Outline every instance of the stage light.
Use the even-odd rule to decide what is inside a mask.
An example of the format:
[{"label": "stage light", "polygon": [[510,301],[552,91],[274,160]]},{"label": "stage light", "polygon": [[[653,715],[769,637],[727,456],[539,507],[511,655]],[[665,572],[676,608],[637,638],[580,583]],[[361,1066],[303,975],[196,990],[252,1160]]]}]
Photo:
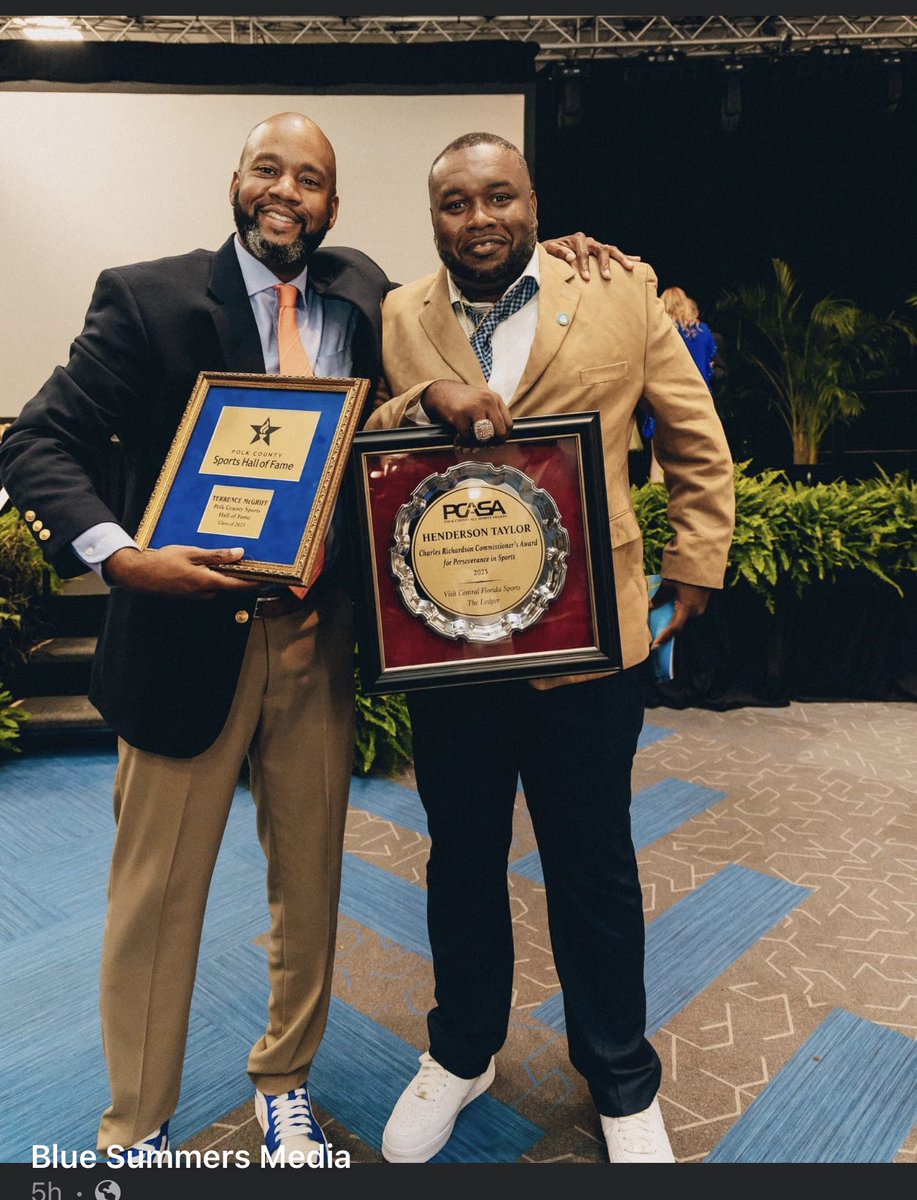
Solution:
[{"label": "stage light", "polygon": [[733,56],[724,63],[724,70],[727,74],[726,93],[721,103],[721,126],[724,131],[731,133],[737,130],[742,111],[741,73],[744,69],[744,63]]},{"label": "stage light", "polygon": [[556,65],[553,74],[559,82],[559,91],[556,121],[558,129],[578,127],[582,123],[583,115],[582,90],[581,85],[584,71],[580,63],[573,59],[569,59]]},{"label": "stage light", "polygon": [[83,32],[73,26],[69,18],[61,16],[36,16],[26,18],[19,23],[25,38],[37,41],[81,41],[84,37]]}]

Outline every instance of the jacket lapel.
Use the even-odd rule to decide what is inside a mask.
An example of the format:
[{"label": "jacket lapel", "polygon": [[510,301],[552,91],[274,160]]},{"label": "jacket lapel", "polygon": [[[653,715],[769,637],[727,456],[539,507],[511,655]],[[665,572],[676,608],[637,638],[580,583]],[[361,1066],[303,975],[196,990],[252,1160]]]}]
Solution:
[{"label": "jacket lapel", "polygon": [[210,298],[213,302],[211,314],[221,346],[226,370],[243,373],[264,373],[265,366],[257,327],[238,263],[232,236],[214,255],[209,283]]},{"label": "jacket lapel", "polygon": [[465,333],[455,315],[450,302],[445,268],[441,267],[426,295],[419,319],[419,323],[439,354],[462,381],[477,386],[487,387],[479,361]]},{"label": "jacket lapel", "polygon": [[538,251],[541,280],[539,294],[539,317],[535,336],[527,363],[513,398],[516,403],[533,387],[558,352],[572,325],[581,293],[571,282],[576,276],[576,268],[549,255],[539,246]]}]

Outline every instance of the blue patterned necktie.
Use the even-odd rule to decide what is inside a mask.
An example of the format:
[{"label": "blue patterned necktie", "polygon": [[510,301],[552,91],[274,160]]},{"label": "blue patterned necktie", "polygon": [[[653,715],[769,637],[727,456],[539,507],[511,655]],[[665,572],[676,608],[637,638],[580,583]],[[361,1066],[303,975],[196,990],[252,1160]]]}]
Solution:
[{"label": "blue patterned necktie", "polygon": [[483,320],[472,336],[470,340],[479,360],[485,379],[489,380],[493,368],[492,335],[498,324],[503,320],[519,311],[535,295],[539,285],[533,276],[525,275],[518,282],[513,289],[498,301]]}]

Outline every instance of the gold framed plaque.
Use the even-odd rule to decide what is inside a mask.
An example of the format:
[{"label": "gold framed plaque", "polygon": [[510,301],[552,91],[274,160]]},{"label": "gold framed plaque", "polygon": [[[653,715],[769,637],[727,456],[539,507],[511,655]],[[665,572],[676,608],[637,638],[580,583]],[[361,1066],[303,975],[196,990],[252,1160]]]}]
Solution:
[{"label": "gold framed plaque", "polygon": [[350,448],[370,385],[368,380],[354,377],[326,378],[215,372],[200,373],[134,540],[145,550],[173,544],[198,546],[210,549],[244,546],[245,558],[220,570],[253,580],[301,584],[312,576],[346,469]]},{"label": "gold framed plaque", "polygon": [[409,690],[457,683],[583,673],[621,667],[599,414],[579,413],[559,417],[518,419],[507,442],[492,446],[457,446],[452,431],[438,426],[358,433],[354,439],[349,497],[359,538],[358,593],[358,642],[362,689],[368,694]]}]

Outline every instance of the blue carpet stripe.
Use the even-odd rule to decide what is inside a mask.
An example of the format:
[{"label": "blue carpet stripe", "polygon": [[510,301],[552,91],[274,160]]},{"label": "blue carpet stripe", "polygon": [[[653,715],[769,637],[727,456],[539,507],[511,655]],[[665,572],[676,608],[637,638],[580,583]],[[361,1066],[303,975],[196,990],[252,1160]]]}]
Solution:
[{"label": "blue carpet stripe", "polygon": [[907,1036],[861,1018],[839,1008],[827,1017],[721,1140],[705,1161],[713,1163],[891,1163],[917,1120],[917,1042]]},{"label": "blue carpet stripe", "polygon": [[387,871],[356,856],[348,854],[344,857],[341,894],[339,909],[345,915],[427,959],[431,959],[426,920],[426,890],[417,885],[403,880]]},{"label": "blue carpet stripe", "polygon": [[[351,783],[350,796],[350,805],[422,835],[428,836],[426,815],[416,792],[411,789],[387,780],[370,778],[354,778]],[[638,741],[639,750],[673,734],[673,730],[655,725],[644,725]]]},{"label": "blue carpet stripe", "polygon": [[105,908],[114,830],[114,820],[110,818],[110,827],[105,837],[95,835],[38,853],[29,858],[6,864],[3,874],[42,905],[59,909],[71,915],[95,912]]},{"label": "blue carpet stripe", "polygon": [[424,836],[428,835],[426,815],[416,791],[383,779],[363,778],[354,777],[351,781],[349,805],[367,812]]},{"label": "blue carpet stripe", "polygon": [[[369,1017],[337,998],[332,998],[327,1029],[310,1074],[310,1090],[314,1100],[353,1133],[379,1150],[384,1125],[392,1106],[417,1069],[418,1050]],[[245,1044],[245,1052],[261,1033],[266,1018],[268,989],[265,951],[247,943],[204,963],[197,974],[196,1003],[207,1015],[209,1021]],[[478,1161],[514,1162],[543,1136],[543,1131],[504,1104],[487,1095],[461,1115],[449,1145],[435,1161],[471,1162]]]},{"label": "blue carpet stripe", "polygon": [[0,865],[29,858],[34,854],[86,838],[91,834],[110,835],[113,826],[112,790],[117,758],[110,750],[50,757],[41,755],[4,763],[0,775],[0,813],[3,821],[3,837],[0,841]]},{"label": "blue carpet stripe", "polygon": [[639,851],[672,832],[691,818],[712,807],[725,797],[726,793],[678,779],[668,778],[639,792],[634,798],[632,804],[632,832],[635,848]]},{"label": "blue carpet stripe", "polygon": [[[811,890],[746,868],[730,865],[647,926],[646,947],[647,1035],[651,1036],[698,995],[770,929],[811,894]],[[534,1010],[532,1015],[559,1032],[565,1031],[562,996],[558,993]]]},{"label": "blue carpet stripe", "polygon": [[638,739],[638,751],[656,743],[657,742],[672,735],[675,731],[669,728],[650,724],[644,724]]},{"label": "blue carpet stripe", "polygon": [[[332,998],[327,1031],[310,1073],[310,1089],[315,1100],[366,1142],[380,1149],[384,1124],[401,1091],[418,1069],[418,1050],[354,1008]],[[515,1162],[543,1137],[543,1130],[491,1095],[486,1093],[459,1115],[450,1142],[431,1162]]]},{"label": "blue carpet stripe", "polygon": [[[691,818],[713,806],[725,797],[726,793],[670,777],[635,794],[631,806],[632,833],[635,847],[638,851],[670,833]],[[543,869],[537,849],[510,864],[510,871],[540,884],[544,883]]]},{"label": "blue carpet stripe", "polygon": [[514,874],[528,879],[540,885],[544,885],[544,874],[539,852],[537,848],[509,864],[509,870]]},{"label": "blue carpet stripe", "polygon": [[65,911],[53,906],[46,906],[18,884],[6,877],[0,871],[0,943],[13,942],[29,934],[52,925],[58,924],[64,919]]}]

